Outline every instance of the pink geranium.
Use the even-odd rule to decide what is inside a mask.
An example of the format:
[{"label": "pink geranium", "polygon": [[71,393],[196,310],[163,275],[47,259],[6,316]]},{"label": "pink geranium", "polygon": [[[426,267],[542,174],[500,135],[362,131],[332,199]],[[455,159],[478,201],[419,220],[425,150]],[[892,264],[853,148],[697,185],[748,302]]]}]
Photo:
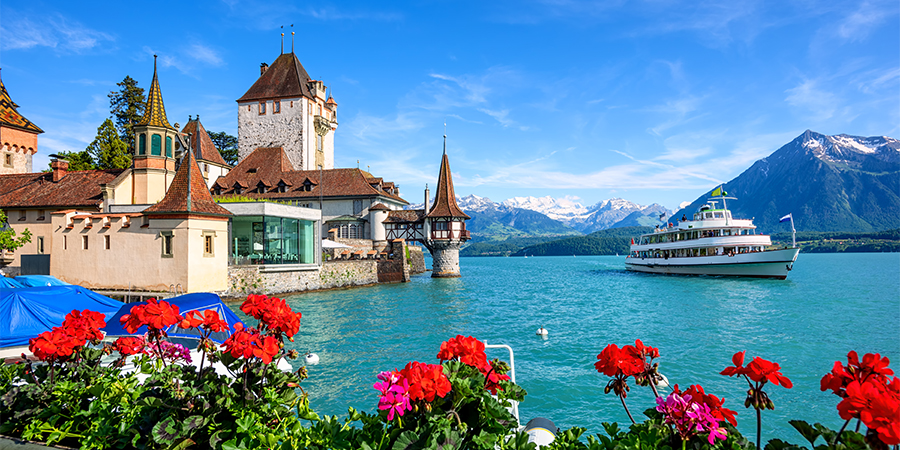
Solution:
[{"label": "pink geranium", "polygon": [[666,423],[673,425],[683,441],[687,441],[695,435],[702,433],[709,433],[708,442],[713,446],[716,439],[726,440],[726,431],[712,414],[709,406],[704,403],[695,402],[690,395],[682,396],[674,392],[665,398],[657,398],[657,411],[663,413]]}]

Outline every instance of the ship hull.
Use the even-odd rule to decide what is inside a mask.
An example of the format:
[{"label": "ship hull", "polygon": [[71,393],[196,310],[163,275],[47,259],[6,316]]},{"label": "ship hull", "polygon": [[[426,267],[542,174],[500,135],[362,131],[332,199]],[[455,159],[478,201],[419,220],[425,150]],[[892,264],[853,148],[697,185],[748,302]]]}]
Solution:
[{"label": "ship hull", "polygon": [[798,248],[784,249],[742,254],[698,257],[644,258],[628,257],[625,265],[629,270],[648,273],[683,275],[698,275],[747,277],[785,279],[792,268],[799,252]]}]

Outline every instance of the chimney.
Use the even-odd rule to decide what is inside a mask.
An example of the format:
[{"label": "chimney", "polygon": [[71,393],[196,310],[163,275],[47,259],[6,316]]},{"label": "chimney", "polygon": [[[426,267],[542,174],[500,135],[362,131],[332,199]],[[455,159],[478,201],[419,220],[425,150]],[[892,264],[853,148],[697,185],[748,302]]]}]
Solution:
[{"label": "chimney", "polygon": [[260,68],[260,74],[261,76],[267,71],[268,67],[269,67],[267,63],[263,62],[265,63],[261,63]]},{"label": "chimney", "polygon": [[429,212],[430,191],[427,184],[426,183],[425,193],[424,210],[426,214]]},{"label": "chimney", "polygon": [[61,158],[56,155],[51,155],[52,157],[51,161],[52,177],[52,182],[57,182],[63,178],[66,174],[70,163],[66,160]]}]

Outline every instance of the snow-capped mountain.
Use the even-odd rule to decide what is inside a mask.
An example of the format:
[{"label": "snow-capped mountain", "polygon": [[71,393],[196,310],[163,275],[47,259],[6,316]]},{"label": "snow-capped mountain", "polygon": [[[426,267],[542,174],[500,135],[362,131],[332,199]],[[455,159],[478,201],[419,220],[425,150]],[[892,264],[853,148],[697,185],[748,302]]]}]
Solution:
[{"label": "snow-capped mountain", "polygon": [[501,204],[509,207],[526,209],[543,213],[551,218],[565,222],[582,219],[586,218],[590,213],[589,209],[577,202],[565,198],[557,199],[549,196],[541,197],[527,196],[529,197],[515,197],[505,200]]}]

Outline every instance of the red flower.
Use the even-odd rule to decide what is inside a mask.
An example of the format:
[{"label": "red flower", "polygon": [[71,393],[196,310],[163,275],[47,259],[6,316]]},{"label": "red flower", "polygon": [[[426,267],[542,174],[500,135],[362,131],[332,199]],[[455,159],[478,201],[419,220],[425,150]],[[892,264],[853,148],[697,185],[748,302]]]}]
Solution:
[{"label": "red flower", "polygon": [[219,332],[228,331],[229,329],[228,323],[221,319],[216,311],[212,310],[205,310],[202,315],[199,311],[194,310],[184,314],[184,318],[179,325],[181,329],[198,328],[203,328],[212,332]]},{"label": "red flower", "polygon": [[438,397],[443,398],[451,389],[451,384],[443,372],[443,367],[440,365],[428,364],[414,361],[407,364],[405,368],[399,374],[409,382],[409,391],[411,401],[422,400],[432,402]]},{"label": "red flower", "polygon": [[281,345],[277,338],[270,336],[262,336],[258,330],[251,328],[245,330],[243,326],[239,323],[235,325],[235,331],[222,345],[233,357],[249,359],[254,357],[259,358],[266,364],[270,364],[273,359],[281,350]]},{"label": "red flower", "polygon": [[29,339],[29,349],[35,356],[44,361],[54,361],[58,359],[70,357],[77,347],[81,346],[84,342],[67,334],[61,327],[55,327],[53,330],[42,333],[35,338]]},{"label": "red flower", "polygon": [[709,407],[711,415],[719,421],[727,421],[734,426],[738,426],[735,418],[736,412],[727,408],[723,408],[724,399],[720,399],[714,395],[705,393],[703,387],[699,385],[692,385],[682,393],[676,383],[672,391],[683,396],[687,395],[691,396],[692,400],[697,403],[705,404]]},{"label": "red flower", "polygon": [[732,361],[734,365],[733,367],[727,367],[719,374],[730,376],[738,375],[742,375],[746,374],[746,369],[743,365],[743,363],[746,351],[742,351],[734,354],[732,358]]},{"label": "red flower", "polygon": [[837,406],[841,418],[845,420],[856,418],[860,419],[870,430],[875,432],[880,440],[887,445],[893,445],[900,444],[900,379],[895,377],[889,384],[878,379],[874,379],[861,383],[855,379],[846,386],[846,396]]},{"label": "red flower", "polygon": [[120,337],[115,341],[114,346],[115,350],[119,352],[121,356],[125,356],[142,353],[147,342],[141,337]]},{"label": "red flower", "polygon": [[756,356],[746,368],[748,377],[752,380],[758,382],[762,382],[769,381],[776,385],[780,384],[787,389],[792,388],[792,382],[780,373],[780,365],[763,359]]},{"label": "red flower", "polygon": [[171,305],[165,301],[158,302],[156,299],[151,299],[144,305],[136,305],[130,310],[130,314],[124,315],[119,319],[129,333],[135,333],[141,327],[145,325],[151,329],[162,330],[171,325],[181,322],[183,317],[179,315],[179,309],[177,305]]},{"label": "red flower", "polygon": [[594,364],[597,371],[611,377],[619,376],[626,377],[639,374],[644,371],[644,361],[635,355],[634,347],[626,346],[621,349],[615,344],[609,344],[597,357],[598,361]]},{"label": "red flower", "polygon": [[274,336],[265,336],[255,342],[257,346],[253,351],[254,356],[259,357],[265,364],[269,364],[280,351],[281,347],[279,342]]},{"label": "red flower", "polygon": [[895,373],[888,366],[890,360],[886,357],[882,358],[880,354],[866,353],[861,364],[855,351],[850,351],[847,356],[848,360],[847,365],[842,365],[839,361],[835,361],[832,371],[822,378],[820,385],[821,391],[832,390],[837,396],[846,397],[845,388],[853,381],[865,382],[871,378],[884,383],[889,383],[889,377]]},{"label": "red flower", "polygon": [[81,341],[83,346],[85,340],[99,340],[103,339],[103,334],[98,330],[106,325],[105,318],[103,314],[85,309],[81,312],[74,310],[67,315],[61,326],[67,334]]},{"label": "red flower", "polygon": [[242,304],[241,309],[243,312],[259,320],[263,326],[267,328],[273,333],[279,334],[284,333],[291,342],[299,330],[302,313],[294,313],[285,300],[277,298],[270,298],[264,295],[249,295],[246,301]]},{"label": "red flower", "polygon": [[437,356],[442,362],[456,358],[463,363],[481,369],[489,365],[484,351],[485,347],[484,343],[471,336],[465,337],[458,335],[441,344],[441,348]]},{"label": "red flower", "polygon": [[500,381],[509,380],[509,376],[503,373],[499,373],[496,368],[493,360],[488,366],[489,370],[482,369],[481,372],[486,378],[486,382],[485,389],[489,391],[493,394],[497,394],[497,390],[503,390],[499,383]]}]

